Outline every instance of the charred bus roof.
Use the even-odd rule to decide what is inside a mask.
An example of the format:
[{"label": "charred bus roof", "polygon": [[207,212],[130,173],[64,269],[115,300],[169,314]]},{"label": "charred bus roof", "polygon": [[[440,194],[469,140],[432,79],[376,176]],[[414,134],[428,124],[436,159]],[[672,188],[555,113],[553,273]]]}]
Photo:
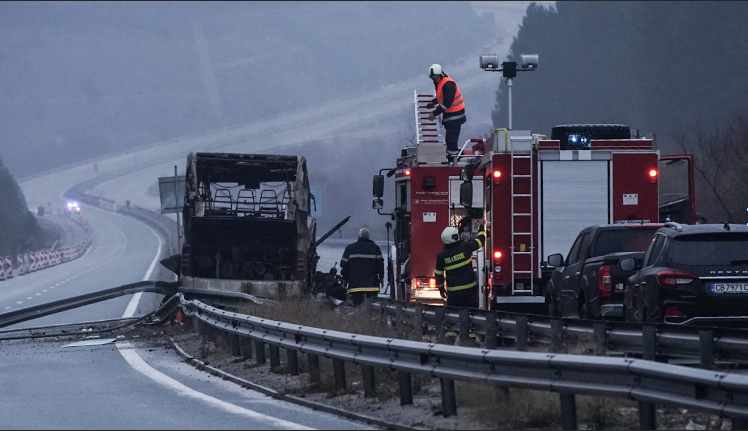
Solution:
[{"label": "charred bus roof", "polygon": [[196,176],[200,179],[210,182],[235,182],[249,185],[264,182],[295,182],[300,167],[302,172],[306,172],[306,162],[304,156],[291,156],[260,154],[214,153],[193,153]]}]

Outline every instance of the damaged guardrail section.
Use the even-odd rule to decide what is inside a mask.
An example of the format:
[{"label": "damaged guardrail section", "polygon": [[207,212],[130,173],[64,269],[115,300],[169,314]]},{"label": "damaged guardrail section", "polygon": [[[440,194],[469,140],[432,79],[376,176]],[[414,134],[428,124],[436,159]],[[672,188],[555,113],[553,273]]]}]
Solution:
[{"label": "damaged guardrail section", "polygon": [[665,364],[649,360],[482,349],[359,335],[296,325],[225,311],[194,300],[188,301],[179,294],[184,315],[190,316],[198,332],[213,328],[227,333],[233,355],[251,357],[251,340],[254,344],[258,363],[265,363],[265,344],[269,345],[270,366],[275,369],[280,363],[280,347],[287,351],[289,374],[299,374],[297,353],[308,354],[311,382],[319,381],[319,357],[332,359],[336,386],[345,387],[345,363],[362,366],[365,396],[374,395],[374,368],[390,369],[399,373],[401,404],[412,404],[412,373],[421,373],[441,379],[443,413],[447,416],[457,415],[454,381],[475,381],[507,387],[559,392],[564,429],[577,429],[575,395],[622,397],[639,401],[640,423],[643,429],[656,429],[654,404],[672,404],[728,417],[733,420],[733,429],[744,429],[748,423],[748,376]]}]

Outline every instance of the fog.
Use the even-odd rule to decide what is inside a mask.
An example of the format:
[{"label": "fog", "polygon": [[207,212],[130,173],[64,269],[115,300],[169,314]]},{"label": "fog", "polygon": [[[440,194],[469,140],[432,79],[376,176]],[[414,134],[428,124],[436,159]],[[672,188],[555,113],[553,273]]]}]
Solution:
[{"label": "fog", "polygon": [[[363,120],[349,124],[347,130],[312,134],[302,144],[279,145],[275,153],[304,155],[308,158],[311,184],[327,196],[326,209],[344,205],[355,212],[351,225],[384,224],[370,207],[371,178],[380,169],[393,165],[400,149],[413,138],[414,118],[405,101],[412,97],[413,90],[434,91],[426,73],[430,65],[438,62],[459,84],[463,82],[468,120],[461,137],[482,136],[490,129],[498,78],[487,79],[478,67],[478,54],[492,51],[505,57],[530,2],[31,2],[4,2],[0,6],[0,156],[11,173],[19,180],[50,169],[130,149],[152,146],[169,139],[268,121],[288,113],[313,112],[367,95],[372,96],[371,117],[365,104],[361,112]],[[330,220],[320,220],[321,228],[334,225],[344,212],[326,210]],[[399,102],[373,99],[387,88],[391,94],[402,94]],[[331,196],[356,196],[357,202],[336,202]],[[247,138],[244,152],[253,153],[252,137]],[[185,154],[201,148],[185,148]]]}]

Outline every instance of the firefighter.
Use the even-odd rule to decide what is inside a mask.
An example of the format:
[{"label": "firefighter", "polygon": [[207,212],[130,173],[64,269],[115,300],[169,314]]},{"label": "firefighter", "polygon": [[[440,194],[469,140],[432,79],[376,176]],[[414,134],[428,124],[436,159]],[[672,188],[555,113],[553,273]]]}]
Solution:
[{"label": "firefighter", "polygon": [[438,115],[443,114],[441,122],[445,130],[445,140],[447,148],[447,159],[451,162],[453,158],[459,151],[458,144],[461,125],[466,122],[465,107],[461,93],[455,81],[447,75],[439,64],[433,64],[429,70],[429,78],[431,78],[436,88],[436,98],[430,103],[426,105],[427,109],[431,109],[435,107],[434,111],[429,114],[428,120],[433,121]]},{"label": "firefighter", "polygon": [[478,308],[478,288],[477,279],[472,266],[472,253],[482,247],[485,240],[485,233],[481,225],[476,239],[466,241],[461,239],[457,228],[450,226],[443,230],[441,237],[444,247],[437,256],[435,274],[437,286],[443,298],[447,299],[447,306]]},{"label": "firefighter", "polygon": [[358,234],[358,240],[345,248],[341,261],[341,275],[346,283],[348,296],[354,307],[361,305],[366,299],[378,296],[384,273],[384,261],[379,247],[370,238],[370,231],[366,228],[361,228]]}]

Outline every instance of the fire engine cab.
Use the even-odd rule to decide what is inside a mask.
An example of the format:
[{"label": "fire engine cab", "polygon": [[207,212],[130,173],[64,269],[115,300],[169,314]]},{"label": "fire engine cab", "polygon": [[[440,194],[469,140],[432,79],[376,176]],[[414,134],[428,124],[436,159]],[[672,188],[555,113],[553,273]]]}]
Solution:
[{"label": "fire engine cab", "polygon": [[[553,127],[551,139],[525,131],[496,130],[491,137],[473,146],[476,156],[464,170],[459,201],[469,206],[473,203],[476,183],[482,187],[480,208],[486,232],[485,259],[477,264],[485,275],[480,281],[483,286],[481,302],[495,309],[524,311],[543,310],[546,305],[544,289],[554,268],[545,263],[545,257],[555,253],[566,255],[578,233],[589,225],[620,223],[651,223],[668,220],[689,223],[695,223],[693,191],[693,165],[691,156],[660,156],[651,139],[631,139],[630,127],[619,125],[571,125]],[[676,165],[684,165],[686,169],[681,169],[681,192],[668,194],[675,198],[665,202],[660,201],[660,172]],[[668,178],[668,187],[672,188],[673,178]]]}]

